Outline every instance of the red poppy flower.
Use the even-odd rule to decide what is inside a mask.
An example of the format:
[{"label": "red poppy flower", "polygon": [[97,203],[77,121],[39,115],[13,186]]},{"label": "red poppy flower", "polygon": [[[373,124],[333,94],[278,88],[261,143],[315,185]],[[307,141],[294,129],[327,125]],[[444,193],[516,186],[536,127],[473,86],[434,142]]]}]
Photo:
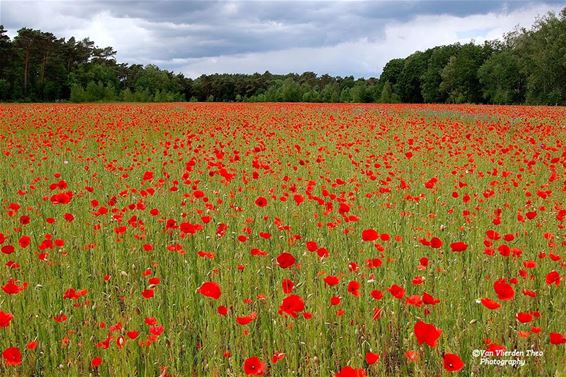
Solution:
[{"label": "red poppy flower", "polygon": [[487,237],[492,240],[499,240],[500,238],[500,234],[496,231],[491,229],[487,231],[486,234]]},{"label": "red poppy flower", "polygon": [[531,313],[525,312],[520,312],[516,314],[516,318],[519,322],[523,323],[527,323],[532,321],[533,320],[533,316]]},{"label": "red poppy flower", "polygon": [[28,287],[28,283],[23,283],[22,285],[18,285],[19,283],[20,282],[14,279],[10,279],[2,288],[5,293],[12,295],[17,294],[24,290]]},{"label": "red poppy flower", "polygon": [[253,356],[248,358],[244,361],[243,368],[246,375],[253,375],[260,376],[264,375],[265,371],[265,365],[257,356]]},{"label": "red poppy flower", "polygon": [[0,310],[0,328],[4,328],[9,326],[11,321],[14,317],[11,313],[7,313]]},{"label": "red poppy flower", "polygon": [[277,258],[277,262],[280,267],[284,269],[291,267],[295,262],[296,261],[295,257],[291,254],[286,252],[280,254]]},{"label": "red poppy flower", "polygon": [[373,241],[377,240],[379,236],[378,232],[373,229],[367,229],[362,231],[362,237],[363,241]]},{"label": "red poppy flower", "polygon": [[37,348],[38,342],[36,341],[31,341],[26,344],[26,349],[29,350],[35,350]]},{"label": "red poppy flower", "polygon": [[550,344],[557,345],[562,344],[566,344],[566,337],[559,333],[550,333]]},{"label": "red poppy flower", "polygon": [[267,199],[263,197],[258,197],[255,202],[255,204],[259,207],[265,207],[267,204]]},{"label": "red poppy flower", "polygon": [[336,373],[335,377],[365,377],[367,376],[364,370],[362,369],[355,369],[349,366],[346,366],[341,369],[338,373]]},{"label": "red poppy flower", "polygon": [[12,254],[15,250],[14,246],[12,245],[4,245],[0,250],[2,253],[7,254]]},{"label": "red poppy flower", "polygon": [[146,171],[143,175],[142,179],[144,180],[142,181],[149,181],[153,179],[154,177],[154,173],[150,171]]},{"label": "red poppy flower", "polygon": [[380,358],[380,356],[378,353],[368,352],[366,354],[366,362],[370,365],[374,364],[378,362]]},{"label": "red poppy flower", "polygon": [[199,293],[207,297],[208,297],[212,298],[216,300],[220,298],[221,295],[221,291],[220,287],[217,283],[209,281],[202,284],[200,288],[198,290]]},{"label": "red poppy flower", "polygon": [[73,192],[67,192],[65,193],[61,193],[53,195],[50,200],[54,204],[68,204],[71,200],[73,196]]},{"label": "red poppy flower", "polygon": [[422,299],[425,304],[430,305],[435,305],[439,303],[440,303],[440,299],[437,299],[435,298],[431,295],[426,292],[424,292],[422,296]]},{"label": "red poppy flower", "polygon": [[317,250],[318,248],[318,244],[316,242],[312,241],[307,241],[306,244],[307,250],[311,252],[313,252]]},{"label": "red poppy flower", "polygon": [[492,343],[490,339],[488,339],[484,342],[489,346],[486,349],[486,351],[489,351],[494,353],[495,354],[498,352],[506,350],[506,347],[501,345],[495,344],[497,343]]},{"label": "red poppy flower", "polygon": [[31,237],[26,235],[23,235],[19,240],[19,244],[21,248],[27,248],[31,243]]},{"label": "red poppy flower", "polygon": [[445,353],[443,356],[443,361],[444,369],[448,371],[449,372],[456,372],[461,370],[464,366],[465,365],[461,359],[458,355],[449,353]]},{"label": "red poppy flower", "polygon": [[91,366],[94,368],[96,368],[100,366],[102,362],[102,358],[100,357],[96,357],[91,360]]},{"label": "red poppy flower", "polygon": [[408,351],[405,353],[405,357],[410,361],[414,361],[413,362],[417,360],[419,356],[417,352],[410,350],[412,351]]},{"label": "red poppy flower", "polygon": [[5,349],[2,354],[4,361],[7,366],[16,366],[21,365],[22,361],[22,356],[21,352],[18,347],[11,347],[6,349]]},{"label": "red poppy flower", "polygon": [[316,252],[317,252],[317,255],[321,258],[325,258],[329,256],[329,252],[327,248],[321,247],[322,248],[318,248]]},{"label": "red poppy flower", "polygon": [[151,332],[149,333],[157,336],[160,335],[164,332],[164,326],[160,325],[162,326],[151,326],[149,330]]},{"label": "red poppy flower", "polygon": [[253,248],[252,250],[251,248],[250,254],[253,256],[266,256],[269,254],[265,251],[257,248]]},{"label": "red poppy flower", "polygon": [[179,225],[179,229],[184,233],[189,234],[194,234],[198,231],[203,229],[203,225],[201,224],[193,224],[188,222],[184,222]]},{"label": "red poppy flower", "polygon": [[559,286],[560,284],[560,274],[556,271],[550,271],[552,272],[548,273],[545,280],[547,285],[553,285]]},{"label": "red poppy flower", "polygon": [[238,324],[242,325],[246,325],[253,321],[257,316],[257,312],[253,312],[246,316],[242,316],[236,317],[236,320]]},{"label": "red poppy flower", "polygon": [[274,364],[281,360],[283,360],[285,356],[285,353],[279,352],[277,352],[273,354],[271,360]]},{"label": "red poppy flower", "polygon": [[414,332],[416,337],[419,344],[425,343],[431,347],[435,347],[438,339],[442,335],[442,330],[436,327],[432,324],[428,324],[422,321],[418,321],[414,326]]},{"label": "red poppy flower", "polygon": [[225,236],[224,235],[228,229],[228,225],[223,223],[219,224],[216,231],[216,235],[219,237]]},{"label": "red poppy flower", "polygon": [[513,288],[507,283],[505,279],[501,278],[494,283],[493,287],[499,299],[500,300],[504,301],[506,300],[510,300],[514,298],[515,292]]},{"label": "red poppy flower", "polygon": [[282,288],[284,293],[287,294],[291,293],[295,287],[293,282],[289,279],[284,279],[282,282]]},{"label": "red poppy flower", "polygon": [[65,322],[68,318],[68,316],[66,314],[62,313],[57,315],[56,314],[53,318],[56,322],[60,323]]},{"label": "red poppy flower", "polygon": [[468,246],[466,243],[462,242],[455,242],[450,245],[453,252],[462,252],[466,250]]},{"label": "red poppy flower", "polygon": [[378,258],[367,259],[367,264],[368,268],[377,268],[381,266],[382,264],[382,260]]},{"label": "red poppy flower", "polygon": [[334,286],[338,284],[339,284],[339,278],[335,276],[326,276],[324,279],[325,283],[329,286]]},{"label": "red poppy flower", "polygon": [[417,295],[413,295],[408,297],[407,297],[405,302],[406,304],[418,307],[421,307],[423,303],[421,296]]},{"label": "red poppy flower", "polygon": [[491,310],[493,310],[497,309],[502,305],[497,302],[491,299],[487,298],[483,298],[482,300],[481,298],[481,304],[487,308]]},{"label": "red poppy flower", "polygon": [[373,299],[378,300],[382,299],[384,296],[382,291],[375,289],[377,290],[372,290],[370,294],[371,295]]},{"label": "red poppy flower", "polygon": [[350,281],[347,288],[348,292],[357,297],[358,297],[362,294],[359,291],[360,287],[360,283],[356,281]]},{"label": "red poppy flower", "polygon": [[405,292],[404,288],[395,284],[392,285],[392,286],[387,289],[391,294],[393,296],[398,299],[404,298]]},{"label": "red poppy flower", "polygon": [[285,313],[293,317],[293,318],[297,318],[299,312],[302,312],[305,308],[305,304],[303,300],[300,296],[296,295],[291,295],[283,299],[282,305],[279,308],[279,314]]},{"label": "red poppy flower", "polygon": [[129,338],[133,340],[137,338],[141,332],[133,330],[131,331],[127,331],[126,334],[128,337]]},{"label": "red poppy flower", "polygon": [[438,248],[442,247],[443,243],[438,237],[433,237],[430,242],[430,246],[433,248]]},{"label": "red poppy flower", "polygon": [[150,326],[157,324],[157,319],[154,317],[146,317],[144,320],[145,323]]}]

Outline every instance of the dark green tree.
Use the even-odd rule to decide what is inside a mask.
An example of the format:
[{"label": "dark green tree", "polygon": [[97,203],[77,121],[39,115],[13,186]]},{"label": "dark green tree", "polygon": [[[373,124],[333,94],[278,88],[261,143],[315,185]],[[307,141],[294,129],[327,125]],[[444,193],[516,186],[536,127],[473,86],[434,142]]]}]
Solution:
[{"label": "dark green tree", "polygon": [[448,63],[451,57],[457,55],[460,46],[458,43],[453,45],[441,46],[433,48],[430,53],[430,56],[426,70],[421,77],[421,94],[424,102],[433,103],[445,102],[447,98],[446,94],[440,90],[440,85],[442,81],[441,75],[444,68]]},{"label": "dark green tree", "polygon": [[527,77],[526,102],[534,104],[566,104],[566,7],[557,15],[550,13],[537,21],[531,30],[523,30],[510,37],[510,41],[520,60],[521,72]]},{"label": "dark green tree", "polygon": [[520,61],[517,55],[510,49],[504,49],[494,54],[485,61],[478,71],[478,76],[482,87],[483,97],[488,103],[497,104],[503,104],[520,103],[524,102],[525,96],[526,78],[520,70]]},{"label": "dark green tree", "polygon": [[390,82],[386,81],[383,87],[382,94],[381,92],[380,102],[385,103],[391,103],[392,101],[392,86]]},{"label": "dark green tree", "polygon": [[42,34],[39,30],[35,30],[27,28],[18,29],[18,35],[14,38],[14,47],[18,55],[22,65],[21,66],[23,85],[23,94],[28,95],[28,89],[30,82],[30,76],[33,75],[32,68],[33,59],[37,59],[39,51]]},{"label": "dark green tree", "polygon": [[423,103],[422,90],[422,79],[427,69],[431,51],[428,50],[424,52],[416,52],[407,57],[404,61],[403,68],[398,78],[397,86],[397,90],[402,102],[415,103]]},{"label": "dark green tree", "polygon": [[448,63],[444,68],[441,74],[442,81],[439,88],[441,92],[446,93],[448,102],[457,103],[461,103],[465,102],[476,103],[482,102],[483,97],[481,87],[478,76],[478,71],[485,61],[492,54],[492,47],[488,45],[480,46],[471,43],[462,46],[456,55],[454,55],[449,59]]}]

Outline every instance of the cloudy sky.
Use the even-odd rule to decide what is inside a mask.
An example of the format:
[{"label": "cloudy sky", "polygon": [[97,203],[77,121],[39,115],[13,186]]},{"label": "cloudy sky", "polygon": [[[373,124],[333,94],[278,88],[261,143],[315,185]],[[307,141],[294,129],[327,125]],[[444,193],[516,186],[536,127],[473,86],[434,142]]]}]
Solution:
[{"label": "cloudy sky", "polygon": [[566,5],[566,1],[547,0],[531,1],[462,0],[360,1],[266,1],[252,0],[166,1],[133,1],[125,0],[103,1],[78,0],[54,1],[0,0],[0,20],[13,38],[18,28],[27,27],[53,32],[57,37],[89,37],[100,47],[111,46],[118,50],[118,60],[122,62],[156,65],[194,78],[204,73],[251,73],[268,71],[278,73],[313,71],[319,74],[352,75],[359,77],[377,77],[388,60],[441,44],[495,39],[519,26],[530,27],[538,16],[550,11],[558,11]]}]

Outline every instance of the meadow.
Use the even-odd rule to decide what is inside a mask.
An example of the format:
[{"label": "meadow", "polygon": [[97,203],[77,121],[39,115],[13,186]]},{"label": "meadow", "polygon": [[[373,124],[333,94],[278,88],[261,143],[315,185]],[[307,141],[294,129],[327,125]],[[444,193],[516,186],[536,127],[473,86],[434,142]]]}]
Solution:
[{"label": "meadow", "polygon": [[[0,375],[5,376],[406,376],[566,376],[566,296],[564,291],[566,236],[566,107],[442,105],[270,104],[171,104],[0,104],[0,286]],[[513,359],[517,365],[491,365]]]}]

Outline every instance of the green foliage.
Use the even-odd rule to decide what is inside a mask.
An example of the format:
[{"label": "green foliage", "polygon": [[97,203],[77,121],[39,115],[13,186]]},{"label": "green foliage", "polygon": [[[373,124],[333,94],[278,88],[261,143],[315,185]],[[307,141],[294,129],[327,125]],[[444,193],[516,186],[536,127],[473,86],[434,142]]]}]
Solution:
[{"label": "green foliage", "polygon": [[392,101],[392,87],[390,82],[388,81],[386,81],[383,87],[383,89],[381,93],[380,102],[385,103],[391,103]]},{"label": "green foliage", "polygon": [[352,98],[351,91],[349,87],[344,87],[346,88],[342,89],[340,96],[340,102],[344,102],[347,103],[352,102]]},{"label": "green foliage", "polygon": [[391,59],[384,67],[380,79],[384,82],[390,82],[392,86],[395,86],[399,80],[405,64],[405,59]]},{"label": "green foliage", "polygon": [[398,77],[397,87],[400,98],[403,102],[414,103],[420,103],[424,101],[421,92],[422,82],[421,78],[426,72],[431,53],[431,49],[425,52],[416,52],[405,59],[404,62],[403,67]]},{"label": "green foliage", "polygon": [[482,102],[482,97],[481,86],[478,76],[478,70],[489,56],[492,50],[489,45],[480,46],[470,43],[461,47],[456,55],[451,56],[447,64],[442,71],[441,75],[442,81],[439,87],[440,91],[447,95],[447,102],[458,103],[462,103],[466,102],[477,103]]},{"label": "green foliage", "polygon": [[520,103],[524,101],[526,79],[520,70],[520,61],[514,52],[508,48],[492,55],[480,68],[478,72],[478,76],[482,87],[484,99],[488,102],[494,104],[499,104]]},{"label": "green foliage", "polygon": [[532,30],[523,30],[509,38],[520,58],[521,72],[527,77],[526,102],[534,104],[541,103],[550,105],[559,104],[566,104],[566,8],[557,16],[551,13],[536,22]]},{"label": "green foliage", "polygon": [[124,88],[120,93],[120,100],[124,102],[133,102],[135,101],[135,97],[130,88]]},{"label": "green foliage", "polygon": [[447,96],[440,89],[440,85],[442,81],[441,75],[444,68],[448,63],[450,58],[456,55],[461,46],[458,43],[453,45],[443,46],[436,47],[430,50],[430,56],[426,70],[421,77],[421,94],[424,102],[431,103],[445,102],[447,100]]},{"label": "green foliage", "polygon": [[368,88],[366,81],[362,80],[358,80],[354,86],[352,87],[351,92],[352,102],[357,103],[368,103],[373,102],[373,98],[372,93]]},{"label": "green foliage", "polygon": [[78,84],[74,84],[71,88],[70,97],[70,101],[76,103],[81,102],[85,102],[86,100],[85,92],[82,86]]},{"label": "green foliage", "polygon": [[5,100],[9,98],[9,83],[4,79],[0,79],[0,100]]},{"label": "green foliage", "polygon": [[288,102],[300,102],[303,98],[300,85],[295,81],[291,78],[287,78],[283,83],[280,89],[278,97],[281,101]]}]

